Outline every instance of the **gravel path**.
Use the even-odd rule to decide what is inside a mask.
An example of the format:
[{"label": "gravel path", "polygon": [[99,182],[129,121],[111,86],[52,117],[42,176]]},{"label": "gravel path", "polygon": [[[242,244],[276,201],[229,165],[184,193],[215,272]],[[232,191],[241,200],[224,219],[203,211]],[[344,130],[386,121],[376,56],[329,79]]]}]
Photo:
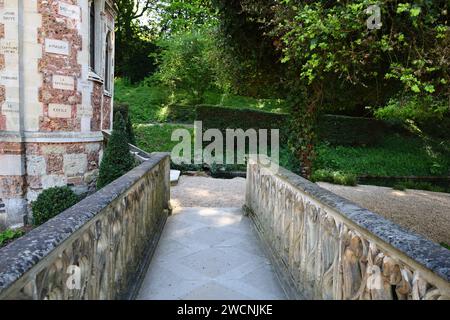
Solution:
[{"label": "gravel path", "polygon": [[215,179],[208,177],[199,177],[181,176],[179,181],[178,186],[172,187],[171,194],[171,203],[174,208],[181,207],[195,207],[216,208],[239,207],[243,207],[245,200],[245,179],[241,178],[237,178],[229,180]]},{"label": "gravel path", "polygon": [[435,242],[440,243],[442,242],[450,244],[450,194],[415,190],[399,191],[390,188],[371,186],[366,186],[348,187],[323,183],[317,183],[322,187],[354,202],[361,206],[379,214],[392,221]]}]

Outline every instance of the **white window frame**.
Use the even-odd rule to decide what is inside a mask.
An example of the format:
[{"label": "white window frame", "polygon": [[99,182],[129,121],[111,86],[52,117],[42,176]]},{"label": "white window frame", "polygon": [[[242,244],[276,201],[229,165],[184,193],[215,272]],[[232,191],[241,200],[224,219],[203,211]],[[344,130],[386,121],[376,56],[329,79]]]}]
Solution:
[{"label": "white window frame", "polygon": [[[89,78],[92,80],[103,83],[105,81],[102,77],[103,71],[102,73],[104,62],[103,64],[104,59],[103,54],[104,46],[100,39],[104,39],[103,32],[103,26],[104,18],[102,14],[101,14],[104,10],[105,0],[89,0],[89,12],[88,16],[89,20],[89,42]],[[91,61],[91,54],[92,50],[91,45],[91,14],[90,16],[91,7],[95,2],[95,23],[94,30],[95,28],[94,55],[94,68],[92,68]]]}]

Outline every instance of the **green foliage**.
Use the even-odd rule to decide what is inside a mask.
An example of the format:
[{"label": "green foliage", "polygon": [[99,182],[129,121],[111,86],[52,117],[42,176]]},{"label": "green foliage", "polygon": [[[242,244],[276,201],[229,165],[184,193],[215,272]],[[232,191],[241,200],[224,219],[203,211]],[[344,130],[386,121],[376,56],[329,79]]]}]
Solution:
[{"label": "green foliage", "polygon": [[257,130],[262,129],[278,129],[282,130],[286,121],[286,114],[278,114],[249,109],[240,109],[209,105],[200,105],[196,107],[197,113],[196,121],[203,121],[203,130],[214,129],[226,130],[227,128],[232,129],[242,129],[245,131],[249,129],[253,129]]},{"label": "green foliage", "polygon": [[[300,70],[300,76],[308,86],[318,81],[326,84],[329,75],[337,74],[345,82],[361,85],[374,78],[401,83],[404,91],[413,94],[448,94],[446,85],[449,79],[449,61],[443,62],[442,57],[448,53],[448,44],[450,40],[450,32],[446,15],[448,5],[448,1],[416,1],[415,5],[398,3],[387,0],[379,1],[382,12],[383,26],[381,30],[368,30],[366,26],[367,15],[365,11],[373,2],[368,0],[358,0],[347,3],[324,4],[323,1],[302,1],[298,4],[291,1],[285,1],[284,10],[277,10],[274,20],[281,23],[274,29],[273,34],[282,34],[284,62],[296,64]],[[292,18],[286,19],[291,14]]]},{"label": "green foliage", "polygon": [[372,146],[378,144],[387,135],[393,133],[394,129],[389,126],[388,123],[369,118],[351,117],[346,116],[324,115],[318,120],[317,133],[320,141],[324,141],[334,145],[361,146]]},{"label": "green foliage", "polygon": [[135,145],[136,143],[135,135],[133,129],[131,118],[129,114],[129,108],[128,104],[122,103],[120,104],[116,104],[114,107],[114,117],[115,119],[117,113],[120,113],[122,117],[125,121],[125,129],[129,143]]},{"label": "green foliage", "polygon": [[449,250],[450,250],[450,245],[446,243],[441,243],[440,245]]},{"label": "green foliage", "polygon": [[68,187],[55,187],[44,190],[38,197],[36,201],[32,202],[31,206],[33,214],[33,225],[38,226],[43,224],[52,218],[58,215],[67,209],[73,206],[79,201],[79,197]]},{"label": "green foliage", "polygon": [[165,111],[167,121],[173,123],[181,123],[190,124],[192,125],[196,119],[196,109],[194,106],[176,105],[169,105],[166,109],[166,113]]},{"label": "green foliage", "polygon": [[[171,92],[168,88],[154,82],[148,81],[135,85],[131,84],[120,78],[115,81],[115,100],[118,105],[125,104],[129,105],[129,111],[131,122],[139,124],[161,122],[177,122],[184,123],[193,122],[195,118],[195,108],[189,103],[191,99],[187,99],[182,91]],[[201,99],[207,104],[221,106],[238,109],[251,109],[278,113],[286,111],[286,104],[284,100],[280,99],[257,99],[249,97],[240,96],[228,93],[222,93],[215,90],[210,90],[204,93]]]},{"label": "green foliage", "polygon": [[445,115],[449,113],[449,102],[441,99],[437,99],[430,95],[424,96],[413,96],[409,95],[404,97],[393,98],[383,107],[376,110],[375,112],[375,116],[381,119],[386,119],[390,120],[392,119],[404,121],[407,120],[420,121],[418,122],[442,120]]},{"label": "green foliage", "polygon": [[161,19],[159,25],[163,36],[167,35],[170,36],[189,31],[196,30],[200,27],[213,27],[217,22],[215,13],[212,9],[210,0],[172,0],[168,1],[159,1],[159,10]]},{"label": "green foliage", "polygon": [[316,149],[317,151],[317,157],[314,163],[314,170],[323,169],[354,174],[358,176],[366,175],[379,176],[448,176],[450,172],[450,158],[447,153],[439,152],[438,146],[434,145],[415,137],[407,137],[395,134],[385,137],[381,144],[374,146],[361,147],[339,146],[332,146],[328,144],[319,144]]},{"label": "green foliage", "polygon": [[104,156],[100,166],[100,171],[97,186],[100,189],[124,175],[134,167],[135,162],[133,157],[129,151],[128,139],[124,120],[119,111],[115,117],[115,121],[113,130],[104,154]]},{"label": "green foliage", "polygon": [[281,146],[280,149],[280,158],[279,162],[280,166],[289,170],[297,174],[301,174],[300,167],[301,169],[301,165],[298,158],[293,154],[289,148],[285,146]]},{"label": "green foliage", "polygon": [[[281,90],[287,93],[292,117],[290,149],[300,160],[306,177],[315,155],[314,148],[316,141],[316,120],[325,107],[335,108],[334,103],[336,99],[345,110],[345,102],[352,111],[356,105],[362,112],[366,106],[383,107],[389,99],[397,98],[398,104],[392,100],[381,114],[386,118],[392,116],[422,117],[424,109],[427,117],[441,118],[444,104],[448,107],[449,95],[448,84],[450,80],[449,68],[450,60],[446,59],[449,55],[450,30],[447,17],[449,6],[448,0],[426,1],[417,0],[412,3],[401,3],[389,0],[378,1],[382,14],[382,29],[369,31],[366,24],[368,17],[366,10],[374,2],[369,0],[341,1],[309,1],[287,0],[275,2],[271,0],[215,0],[219,9],[224,42],[236,52],[238,57],[250,66],[265,59],[269,61],[278,54],[282,58],[273,60],[271,74],[284,80],[272,82],[277,84],[282,83]],[[413,102],[404,110],[392,110],[404,106],[405,96]],[[434,102],[424,106],[420,101],[426,101],[431,95]],[[254,43],[270,45],[261,50]],[[250,50],[245,48],[252,43]]]},{"label": "green foliage", "polygon": [[155,43],[155,38],[157,34],[155,26],[141,24],[141,19],[151,10],[155,10],[156,0],[115,0],[114,4],[118,13],[115,25],[115,74],[119,76],[127,79],[133,83],[137,83],[156,70],[156,65],[154,55],[160,50]]},{"label": "green foliage", "polygon": [[116,58],[117,60],[115,72],[116,76],[119,76],[128,79],[131,83],[135,84],[143,80],[148,76],[157,71],[157,65],[155,55],[161,50],[155,43],[150,40],[146,40],[136,36],[131,40],[129,39],[123,43],[116,41]]},{"label": "green foliage", "polygon": [[156,152],[171,152],[174,147],[180,142],[178,141],[172,142],[171,140],[173,130],[182,129],[188,129],[193,137],[193,129],[184,127],[184,126],[164,124],[156,124],[154,125],[137,125],[136,128],[137,146],[143,150],[149,153]]},{"label": "green foliage", "polygon": [[407,189],[405,185],[402,183],[398,183],[394,185],[393,188],[395,190],[401,191],[405,191]]},{"label": "green foliage", "polygon": [[405,181],[397,183],[393,186],[393,189],[401,191],[404,191],[408,189],[415,190],[422,190],[436,192],[446,192],[445,188],[441,187],[440,187],[429,182],[420,182],[408,180]]},{"label": "green foliage", "polygon": [[115,100],[117,104],[125,104],[129,105],[130,120],[134,123],[149,123],[151,122],[166,121],[161,115],[161,111],[169,100],[170,93],[168,89],[160,86],[149,86],[147,82],[142,82],[136,85],[131,84],[123,79],[120,78],[115,81]]},{"label": "green foliage", "polygon": [[20,230],[16,230],[8,229],[0,233],[0,248],[6,245],[12,241],[23,236],[25,234],[24,231]]},{"label": "green foliage", "polygon": [[160,56],[160,62],[159,71],[154,75],[154,79],[161,83],[173,91],[182,91],[186,92],[191,103],[200,103],[205,92],[214,86],[214,71],[212,63],[208,56],[208,52],[212,47],[211,38],[198,31],[190,31],[175,35],[170,38],[161,40],[160,45],[163,49]]},{"label": "green foliage", "polygon": [[276,98],[254,98],[246,96],[241,96],[229,93],[222,93],[215,91],[209,91],[205,93],[203,100],[205,105],[209,105],[220,106],[230,108],[245,109],[249,109],[277,113],[284,113],[288,111],[286,101],[282,99]]},{"label": "green foliage", "polygon": [[[280,62],[280,53],[274,50],[280,39],[266,35],[271,30],[270,21],[271,17],[270,6],[280,6],[272,1],[213,0],[214,7],[218,10],[218,15],[220,19],[217,44],[220,49],[220,61],[223,67],[224,74],[221,76],[229,83],[230,91],[238,94],[255,98],[270,98],[276,96],[285,97],[283,87],[285,80],[283,72],[284,67]],[[262,2],[268,6],[258,6]]]},{"label": "green foliage", "polygon": [[317,170],[312,174],[311,179],[313,182],[327,182],[340,185],[351,186],[356,186],[357,184],[357,179],[356,175],[352,174],[344,173],[337,171],[333,171],[322,169],[318,170]]}]

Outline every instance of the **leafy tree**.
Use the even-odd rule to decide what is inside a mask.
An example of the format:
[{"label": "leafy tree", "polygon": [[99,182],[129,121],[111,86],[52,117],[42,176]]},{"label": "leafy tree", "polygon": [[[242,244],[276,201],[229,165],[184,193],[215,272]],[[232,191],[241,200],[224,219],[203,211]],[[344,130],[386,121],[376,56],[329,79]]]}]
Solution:
[{"label": "leafy tree", "polygon": [[208,28],[214,25],[218,21],[212,7],[210,0],[169,0],[167,1],[159,1],[157,12],[160,17],[159,25],[160,31],[163,36],[172,36],[180,33],[184,33],[202,28]]},{"label": "leafy tree", "polygon": [[155,43],[155,39],[157,35],[155,27],[143,25],[140,22],[149,12],[154,11],[157,5],[158,1],[154,0],[116,0],[114,3],[118,13],[115,32],[116,74],[129,80],[133,83],[143,80],[147,76],[156,70],[156,65],[154,55],[159,50]]},{"label": "leafy tree", "polygon": [[211,0],[217,11],[220,21],[218,29],[221,36],[217,44],[220,49],[221,55],[220,60],[225,69],[226,75],[235,93],[248,96],[262,98],[270,98],[276,95],[282,96],[285,91],[282,87],[284,82],[283,75],[284,66],[280,62],[280,52],[274,50],[274,39],[266,34],[271,30],[271,26],[267,23],[273,15],[269,7],[276,1],[261,0],[261,2],[255,1],[253,7],[249,7],[250,1],[234,0]]},{"label": "leafy tree", "polygon": [[[405,1],[379,0],[383,24],[381,29],[368,30],[366,22],[369,16],[365,10],[374,2],[367,0],[337,1],[261,0],[218,1],[224,7],[221,11],[226,20],[239,15],[243,25],[249,24],[255,28],[259,28],[260,32],[247,33],[248,28],[242,29],[251,40],[270,41],[273,45],[271,50],[280,53],[280,62],[286,66],[283,72],[285,90],[289,92],[292,106],[292,131],[291,148],[302,161],[303,174],[309,177],[314,156],[315,125],[317,114],[322,111],[330,91],[334,95],[327,101],[333,101],[332,97],[343,96],[349,102],[363,93],[371,90],[373,98],[364,100],[364,104],[380,109],[377,114],[387,116],[395,114],[394,110],[402,109],[406,104],[409,112],[397,113],[412,118],[427,115],[431,117],[441,117],[447,112],[450,95],[449,55],[450,33],[448,22],[448,0],[429,1],[425,0]],[[239,31],[234,29],[225,35],[238,39],[243,36],[232,36]],[[335,92],[337,83],[345,90]],[[238,41],[242,47],[246,41]],[[390,103],[384,108],[385,103],[390,99]]]},{"label": "leafy tree", "polygon": [[208,55],[211,47],[211,38],[204,33],[197,31],[189,31],[171,37],[171,38],[162,40],[160,44],[163,49],[160,58],[160,65],[159,70],[155,77],[158,81],[175,91],[182,91],[187,93],[191,103],[200,103],[206,90],[213,86],[214,78],[214,72],[213,67]]},{"label": "leafy tree", "polygon": [[154,8],[157,2],[156,0],[115,0],[114,4],[118,13],[116,24],[116,31],[125,39],[131,39],[134,35],[136,24],[136,20],[144,16],[150,9]]},{"label": "leafy tree", "polygon": [[130,154],[127,135],[125,127],[125,122],[120,112],[117,112],[115,116],[115,121],[113,131],[107,145],[103,159],[100,166],[100,171],[97,186],[100,189],[119,178],[120,177],[125,174],[133,168],[135,162],[133,156]]}]

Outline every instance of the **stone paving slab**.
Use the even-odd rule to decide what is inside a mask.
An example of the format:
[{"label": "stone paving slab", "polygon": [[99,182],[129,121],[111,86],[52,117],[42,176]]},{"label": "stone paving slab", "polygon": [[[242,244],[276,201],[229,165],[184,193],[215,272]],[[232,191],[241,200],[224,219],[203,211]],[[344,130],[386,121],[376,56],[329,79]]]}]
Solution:
[{"label": "stone paving slab", "polygon": [[278,300],[286,298],[271,264],[263,249],[250,220],[243,215],[241,208],[177,208],[168,221],[138,296],[139,300]]}]

